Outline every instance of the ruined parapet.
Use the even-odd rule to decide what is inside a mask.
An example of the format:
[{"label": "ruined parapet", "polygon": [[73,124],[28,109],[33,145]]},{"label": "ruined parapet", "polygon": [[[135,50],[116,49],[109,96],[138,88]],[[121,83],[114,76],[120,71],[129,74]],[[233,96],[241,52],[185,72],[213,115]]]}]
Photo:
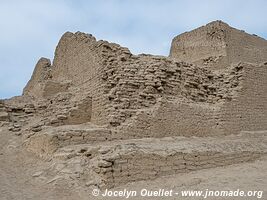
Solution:
[{"label": "ruined parapet", "polygon": [[[192,31],[176,37],[173,41],[170,57],[146,55],[134,55],[126,48],[116,44],[101,40],[97,41],[92,35],[79,32],[75,33],[68,32],[63,35],[56,49],[52,67],[48,60],[41,59],[37,65],[32,78],[24,90],[25,95],[41,96],[50,102],[44,116],[50,119],[48,125],[56,126],[70,124],[79,124],[89,122],[99,125],[103,125],[124,132],[126,137],[133,135],[137,137],[161,137],[165,135],[199,135],[203,136],[228,131],[224,118],[232,113],[222,110],[233,102],[240,96],[244,99],[248,99],[250,94],[244,93],[242,83],[250,79],[243,75],[243,67],[234,63],[240,60],[247,60],[253,62],[258,62],[265,59],[266,41],[255,36],[252,36],[232,28],[220,21],[216,21]],[[237,51],[240,36],[247,43],[242,46],[243,50]],[[57,101],[63,94],[71,95],[64,100]],[[197,65],[178,61],[179,59],[201,64]],[[244,110],[240,110],[232,117],[237,117],[242,111],[244,115]],[[255,67],[255,74],[261,73],[258,67]],[[242,130],[239,122],[235,130]],[[217,58],[210,63],[208,58]],[[260,98],[264,98],[265,91],[263,91]],[[261,105],[265,103],[255,99]],[[262,51],[254,56],[255,51]],[[261,80],[257,75],[254,79]],[[203,67],[203,65],[210,66],[210,68]],[[253,52],[247,56],[248,51]],[[212,69],[224,69],[218,71]],[[267,72],[262,71],[263,76]],[[253,105],[249,104],[251,110]]]},{"label": "ruined parapet", "polygon": [[52,78],[51,73],[51,62],[49,59],[45,58],[40,58],[35,67],[34,71],[30,80],[27,84],[23,91],[23,95],[31,96],[39,98],[43,96],[43,89],[45,85],[46,82]]},{"label": "ruined parapet", "polygon": [[99,57],[95,51],[96,47],[96,39],[92,35],[79,32],[76,33],[66,32],[61,38],[56,48],[53,63],[53,69],[52,73],[53,77],[53,80],[63,81],[67,80],[71,80],[75,86],[76,85],[80,84],[94,76],[99,66],[100,59],[97,58]]},{"label": "ruined parapet", "polygon": [[231,27],[227,24],[221,21],[215,21],[189,32],[184,33],[175,37],[172,42],[170,53],[170,57],[175,59],[182,60],[188,62],[197,64],[202,66],[206,66],[210,67],[214,69],[223,69],[231,64],[235,64],[239,62],[261,63],[267,60],[267,41],[257,36],[248,34],[244,32]]},{"label": "ruined parapet", "polygon": [[119,59],[119,56],[123,56],[124,52],[129,53],[129,51],[119,45],[100,40],[98,42],[92,35],[79,32],[75,33],[66,32],[62,37],[56,49],[53,64],[53,69],[52,73],[54,81],[60,82],[66,80],[70,80],[73,88],[72,92],[81,98],[92,98],[91,105],[91,122],[98,124],[108,124],[107,114],[108,102],[108,97],[104,94],[107,83],[103,78],[104,72],[109,70],[108,67],[110,60],[115,60]]}]

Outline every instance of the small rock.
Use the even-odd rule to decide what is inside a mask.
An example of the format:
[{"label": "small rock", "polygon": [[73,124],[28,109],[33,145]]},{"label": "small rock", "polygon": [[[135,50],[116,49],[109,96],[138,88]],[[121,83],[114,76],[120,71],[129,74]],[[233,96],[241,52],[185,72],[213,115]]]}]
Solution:
[{"label": "small rock", "polygon": [[20,128],[22,126],[18,124],[13,124],[13,127],[16,128]]},{"label": "small rock", "polygon": [[33,127],[31,130],[34,132],[38,132],[42,130],[42,127],[40,126],[38,127]]},{"label": "small rock", "polygon": [[94,181],[88,181],[88,183],[87,181],[85,185],[88,186],[86,187],[92,186],[96,184]]},{"label": "small rock", "polygon": [[22,133],[18,131],[16,131],[15,135],[18,136],[20,136]]},{"label": "small rock", "polygon": [[9,119],[9,114],[6,112],[0,112],[0,121],[8,121]]},{"label": "small rock", "polygon": [[112,166],[112,163],[110,162],[106,162],[108,161],[101,160],[98,164],[99,167],[103,168],[107,168]]},{"label": "small rock", "polygon": [[28,114],[33,113],[36,111],[32,108],[24,108],[24,112]]},{"label": "small rock", "polygon": [[98,152],[101,154],[106,154],[112,150],[109,148],[101,148],[101,150],[100,148]]},{"label": "small rock", "polygon": [[35,173],[31,176],[36,177],[40,177],[38,176],[42,175],[43,171],[40,171]]},{"label": "small rock", "polygon": [[57,115],[57,119],[60,120],[66,120],[67,118],[67,116],[63,115]]},{"label": "small rock", "polygon": [[53,117],[50,121],[50,124],[55,124],[59,123],[58,119],[54,118]]},{"label": "small rock", "polygon": [[57,180],[62,178],[62,176],[56,176],[45,183],[49,184],[55,182]]}]

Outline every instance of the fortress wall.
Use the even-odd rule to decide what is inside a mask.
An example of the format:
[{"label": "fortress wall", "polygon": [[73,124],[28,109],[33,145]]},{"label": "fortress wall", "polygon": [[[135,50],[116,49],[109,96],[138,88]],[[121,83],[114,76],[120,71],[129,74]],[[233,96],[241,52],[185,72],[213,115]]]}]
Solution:
[{"label": "fortress wall", "polygon": [[267,41],[257,36],[249,34],[231,27],[227,24],[223,22],[219,21],[215,21],[189,32],[184,33],[175,37],[172,42],[170,53],[170,57],[175,59],[197,64],[197,65],[210,67],[212,69],[224,69],[228,66],[232,64],[236,64],[241,61],[243,62],[260,63],[267,61]]},{"label": "fortress wall", "polygon": [[109,100],[109,108],[108,108],[110,123],[113,126],[118,126],[135,116],[138,111],[144,109],[149,109],[153,107],[161,97],[173,99],[179,96],[190,102],[212,102],[224,97],[218,97],[207,75],[210,73],[205,70],[190,64],[176,62],[164,57],[142,56],[132,56],[129,58],[124,60],[123,63],[110,64],[110,70],[106,75],[109,87],[107,89],[107,96]]},{"label": "fortress wall", "polygon": [[[192,152],[185,152],[187,153],[178,152],[168,146],[164,147],[173,153],[168,154],[168,151],[160,154],[155,150],[152,152],[148,152],[147,148],[145,149],[136,148],[133,152],[121,153],[120,151],[120,157],[110,158],[105,158],[105,160],[100,160],[98,166],[94,167],[100,172],[99,174],[106,186],[111,187],[122,185],[132,182],[143,180],[152,180],[157,177],[171,175],[179,173],[186,173],[202,169],[206,169],[240,163],[244,162],[253,161],[261,157],[261,153],[248,151],[245,148],[238,144],[233,144],[237,146],[231,146],[232,149],[240,148],[245,149],[244,151],[232,152],[218,152],[209,150],[202,153],[202,149],[208,147],[203,147]],[[220,144],[223,146],[226,144]],[[214,144],[211,148],[214,148]]]},{"label": "fortress wall", "polygon": [[219,134],[223,132],[220,122],[220,107],[225,101],[229,101],[239,86],[239,80],[235,77],[239,76],[238,67],[229,68],[222,74],[216,74],[206,69],[200,68],[191,64],[176,62],[165,58],[146,56],[140,56],[134,61],[126,61],[122,68],[116,68],[113,79],[110,75],[108,81],[113,81],[114,84],[109,93],[110,108],[109,111],[112,120],[112,124],[123,135],[120,137],[131,137],[135,138],[146,137],[159,137],[181,135],[187,136],[192,135],[197,135],[202,136],[214,134]]},{"label": "fortress wall", "polygon": [[237,133],[240,131],[265,130],[267,129],[267,78],[267,65],[246,64],[242,64],[243,68],[242,77],[242,87],[240,92],[236,94],[236,96],[233,100],[229,102],[224,104],[221,109],[221,114],[220,118],[223,126],[224,131],[226,134]]},{"label": "fortress wall", "polygon": [[110,113],[110,124],[113,126],[118,126],[126,120],[135,115],[137,110],[150,107],[156,103],[156,99],[165,94],[174,95],[180,92],[180,82],[179,78],[180,74],[179,67],[176,65],[171,66],[171,63],[168,64],[166,59],[158,58],[153,58],[150,56],[133,56],[128,59],[123,59],[119,63],[115,60],[110,62],[109,69],[106,74],[107,80],[109,86],[107,89],[107,96],[109,100],[110,106],[107,111]]},{"label": "fortress wall", "polygon": [[104,66],[101,59],[98,49],[99,44],[93,36],[87,34],[79,33],[79,32],[74,34],[68,32],[63,35],[56,49],[55,54],[53,65],[54,68],[52,73],[53,75],[53,79],[59,82],[66,81],[70,81],[72,88],[69,89],[76,95],[80,98],[84,98],[91,97],[92,101],[91,121],[96,124],[106,124],[106,114],[105,110],[106,100],[103,93],[104,89],[104,83],[101,77],[101,71],[103,71]]},{"label": "fortress wall", "polygon": [[52,68],[50,60],[46,58],[40,58],[37,63],[34,70],[30,80],[27,84],[23,90],[23,95],[26,95],[36,97],[42,97],[43,95],[43,89],[47,80],[51,79],[51,68]]},{"label": "fortress wall", "polygon": [[136,138],[149,137],[154,137],[158,138],[176,136],[206,136],[211,135],[222,134],[223,132],[219,124],[219,107],[213,105],[200,103],[190,103],[182,102],[181,99],[177,99],[174,101],[164,101],[155,106],[154,109],[140,111],[134,118],[127,123],[122,126],[118,128],[124,137]]},{"label": "fortress wall", "polygon": [[247,62],[260,64],[267,61],[267,41],[255,35],[251,35],[246,33],[246,32],[235,29],[236,28],[229,27],[227,30],[227,35],[226,39],[227,47],[227,56],[229,60],[230,63]]},{"label": "fortress wall", "polygon": [[[181,73],[178,79],[180,82],[179,87],[181,91],[170,97],[163,93],[159,96],[156,96],[156,101],[154,105],[137,110],[135,115],[124,122],[121,126],[117,128],[121,133],[127,137],[131,137],[135,138],[146,137],[185,136],[203,136],[219,134],[224,134],[223,124],[221,122],[221,108],[225,102],[231,102],[234,96],[240,89],[240,84],[241,82],[239,78],[241,75],[240,66],[234,66],[226,70],[221,74],[216,74],[204,69],[184,64],[180,63],[181,67]],[[190,71],[194,71],[195,68],[196,72],[190,75]],[[197,70],[204,73],[196,73]],[[201,98],[194,98],[196,97],[203,97]]]},{"label": "fortress wall", "polygon": [[[109,109],[113,106],[109,103],[107,92],[111,89],[114,84],[114,80],[110,81],[107,81],[108,78],[112,79],[114,71],[124,66],[121,60],[128,58],[131,54],[127,48],[124,48],[117,44],[111,43],[104,41],[97,41],[93,36],[79,32],[74,34],[70,33],[65,34],[60,41],[55,53],[55,59],[53,63],[54,68],[53,73],[53,78],[59,81],[66,80],[71,81],[72,89],[71,87],[72,93],[81,98],[86,98],[86,96],[92,97],[92,109],[91,122],[101,125],[107,125],[112,120],[113,116],[111,116]],[[112,62],[113,67],[110,66]]]},{"label": "fortress wall", "polygon": [[170,52],[170,57],[175,59],[197,64],[204,65],[210,65],[215,66],[219,68],[226,66],[228,61],[226,49],[227,47],[225,39],[226,37],[226,30],[228,25],[220,21],[216,21],[201,27],[189,32],[184,33],[175,37],[172,41]]},{"label": "fortress wall", "polygon": [[99,72],[100,68],[103,68],[100,56],[97,51],[97,46],[98,44],[95,38],[91,35],[83,33],[78,32],[74,34],[69,32],[68,32],[63,35],[58,44],[56,48],[55,55],[53,63],[53,78],[57,80],[71,80],[73,85],[76,86],[82,84],[96,76]]},{"label": "fortress wall", "polygon": [[[252,102],[257,101],[259,107],[265,104],[259,100],[249,100],[249,104],[243,101],[249,99],[251,95],[249,83],[256,78],[264,79],[261,74],[253,76],[252,73],[266,73],[247,70],[252,67],[246,67],[245,76],[239,65],[227,66],[240,54],[241,59],[249,58],[249,52],[255,53],[260,43],[257,37],[250,41],[252,36],[231,28],[225,23],[217,21],[174,38],[169,58],[159,56],[143,55],[133,55],[128,49],[116,44],[103,41],[98,41],[91,35],[78,32],[74,34],[69,32],[63,35],[56,49],[53,64],[46,60],[41,60],[37,65],[31,80],[25,89],[25,93],[51,98],[58,92],[69,93],[74,103],[83,101],[87,102],[86,108],[91,109],[91,113],[87,115],[86,121],[75,117],[75,123],[86,122],[90,115],[92,123],[100,125],[109,125],[127,134],[150,135],[161,136],[165,130],[167,135],[206,135],[224,132],[224,128],[227,133],[232,126],[233,120],[241,113],[245,113],[245,105],[249,105],[250,109],[254,109]],[[214,66],[211,69],[177,61],[180,57],[191,62],[205,62],[207,66]],[[238,51],[237,46],[241,36],[245,42],[247,48]],[[256,54],[264,60],[264,44],[261,51]],[[219,64],[225,70],[213,71],[214,67],[219,69]],[[240,87],[240,83],[247,83],[248,86]],[[250,120],[243,115],[244,123]],[[240,121],[237,126],[239,131],[242,122]],[[235,53],[234,57],[228,56]],[[264,81],[257,83],[262,85]],[[259,114],[256,119],[263,115]],[[75,112],[76,117],[79,111]],[[37,84],[41,83],[42,87]],[[238,57],[235,61],[239,61]]]}]

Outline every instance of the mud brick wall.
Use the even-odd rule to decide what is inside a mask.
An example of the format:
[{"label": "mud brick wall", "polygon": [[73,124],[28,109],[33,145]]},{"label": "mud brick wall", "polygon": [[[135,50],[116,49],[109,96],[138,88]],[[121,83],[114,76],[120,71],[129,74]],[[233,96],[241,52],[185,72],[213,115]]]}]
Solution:
[{"label": "mud brick wall", "polygon": [[109,124],[112,126],[119,126],[128,119],[135,115],[138,110],[148,108],[156,104],[157,100],[162,97],[167,98],[171,98],[174,96],[181,96],[194,102],[213,102],[226,97],[228,93],[223,96],[216,91],[219,86],[215,76],[211,71],[200,68],[194,65],[181,62],[174,61],[165,57],[146,55],[140,55],[136,56],[131,54],[128,49],[115,44],[104,41],[97,41],[93,36],[79,32],[74,34],[67,32],[61,39],[56,49],[55,56],[52,68],[52,81],[65,83],[69,86],[66,90],[81,98],[92,97],[92,107],[91,122],[98,124]]},{"label": "mud brick wall", "polygon": [[184,33],[175,37],[172,41],[170,52],[170,57],[192,63],[203,65],[210,65],[218,67],[225,67],[228,61],[227,58],[226,31],[227,24],[222,22],[218,21],[217,22],[206,25],[189,32]]},{"label": "mud brick wall", "polygon": [[214,103],[224,99],[231,98],[232,93],[238,84],[232,85],[235,83],[230,81],[232,77],[225,75],[217,75],[208,70],[200,68],[194,65],[181,62],[176,62],[167,58],[144,55],[136,56],[132,55],[129,57],[119,61],[116,59],[112,60],[107,67],[109,69],[105,71],[104,78],[107,82],[105,90],[109,103],[108,109],[107,107],[109,122],[112,126],[118,126],[125,122],[130,118],[136,115],[139,110],[146,110],[153,107],[161,99],[169,99],[171,100],[179,97],[181,102],[191,102]]},{"label": "mud brick wall", "polygon": [[103,92],[103,84],[100,77],[103,66],[99,57],[97,50],[97,45],[99,45],[94,37],[90,35],[81,33],[75,33],[75,34],[67,32],[62,37],[56,49],[55,53],[55,57],[53,63],[53,69],[52,74],[54,79],[58,81],[62,80],[67,81],[65,80],[70,80],[73,88],[69,88],[73,93],[78,95],[82,98],[91,97],[92,99],[92,108],[91,121],[97,124],[101,124],[105,120]]},{"label": "mud brick wall", "polygon": [[182,135],[183,136],[205,136],[219,134],[223,132],[219,123],[219,107],[208,104],[190,103],[183,103],[178,100],[172,101],[168,101],[160,103],[150,110],[138,112],[136,116],[128,122],[117,128],[121,132],[125,135],[129,137],[135,138],[146,137],[156,137],[160,138],[162,137]]},{"label": "mud brick wall", "polygon": [[78,32],[76,33],[67,33],[63,35],[56,49],[54,62],[53,63],[53,79],[58,81],[63,80],[70,80],[72,85],[71,91],[76,95],[81,97],[90,96],[92,99],[92,112],[91,121],[96,124],[107,124],[107,113],[106,109],[108,101],[104,93],[105,88],[107,83],[103,79],[104,70],[106,70],[106,64],[111,57],[117,57],[122,54],[124,50],[127,54],[128,49],[123,49],[118,45],[102,41],[97,41],[93,36]]},{"label": "mud brick wall", "polygon": [[215,21],[189,32],[184,33],[175,37],[172,42],[170,53],[170,57],[176,59],[188,62],[197,64],[201,66],[207,66],[213,69],[223,69],[231,64],[236,64],[241,61],[244,62],[259,63],[267,61],[267,41],[255,35],[251,35],[239,30],[235,29],[231,27],[227,24],[223,22],[219,21]]},{"label": "mud brick wall", "polygon": [[237,30],[237,29],[228,26],[227,33],[226,41],[227,45],[227,56],[229,64],[233,63],[244,62],[260,64],[267,61],[267,41],[264,39],[256,35],[252,35],[245,33],[247,32]]},{"label": "mud brick wall", "polygon": [[213,75],[213,84],[209,84],[208,88],[213,88],[212,93],[209,91],[207,92],[208,96],[207,101],[196,101],[194,98],[189,101],[189,96],[185,99],[182,95],[172,99],[162,98],[157,99],[157,103],[149,108],[139,110],[134,117],[129,120],[117,129],[132,137],[160,137],[176,135],[190,136],[191,135],[203,136],[219,134],[237,134],[243,130],[266,130],[267,122],[267,118],[266,113],[267,109],[266,96],[267,92],[266,85],[266,79],[267,69],[266,65],[249,64],[241,63],[226,70],[221,74]]},{"label": "mud brick wall", "polygon": [[[67,32],[62,37],[56,49],[53,64],[48,60],[41,59],[31,80],[25,90],[30,93],[34,93],[36,89],[32,88],[35,82],[44,83],[43,93],[52,100],[57,98],[57,94],[69,93],[71,100],[66,100],[70,103],[64,107],[71,110],[71,106],[77,107],[87,101],[86,111],[91,113],[77,117],[83,106],[72,114],[76,116],[72,119],[65,120],[65,124],[72,123],[78,124],[90,121],[95,124],[108,126],[116,131],[124,137],[131,136],[135,137],[150,136],[160,137],[164,135],[203,135],[227,133],[231,130],[246,130],[257,126],[259,130],[265,127],[266,100],[266,77],[266,65],[259,67],[253,66],[245,68],[239,64],[229,66],[225,64],[223,70],[215,70],[192,64],[176,61],[175,52],[181,52],[179,48],[175,50],[176,40],[184,43],[192,41],[185,38],[189,36],[197,40],[188,45],[188,49],[192,50],[190,59],[201,54],[201,59],[209,54],[213,56],[219,55],[224,57],[228,51],[225,46],[225,41],[230,41],[228,32],[237,30],[229,28],[227,24],[220,22],[213,23],[177,37],[172,48],[170,57],[146,55],[133,55],[128,49],[116,44],[103,41],[98,41],[91,35],[78,32],[74,33]],[[230,48],[233,54],[238,52],[234,45],[237,41],[236,38],[240,32],[239,30],[238,34],[231,34],[233,44]],[[258,40],[250,40],[251,51],[258,45]],[[51,107],[57,108],[57,104],[51,104]],[[185,58],[189,55],[185,49]],[[191,48],[194,43],[197,49]],[[254,114],[245,115],[248,111]],[[253,36],[243,36],[249,39]],[[242,120],[236,120],[241,115]],[[259,57],[263,58],[259,52]]]},{"label": "mud brick wall", "polygon": [[243,64],[242,75],[242,83],[241,89],[237,96],[231,101],[224,104],[221,109],[221,114],[220,118],[226,133],[234,133],[238,132],[242,130],[267,130],[267,77],[267,64],[263,65]]},{"label": "mud brick wall", "polygon": [[[241,76],[241,72],[239,64],[226,70],[221,74],[216,74],[201,68],[197,68],[193,65],[188,65],[185,63],[175,63],[178,64],[177,69],[179,72],[179,76],[175,76],[174,80],[177,80],[177,85],[167,91],[173,92],[172,95],[168,95],[165,91],[145,94],[148,96],[153,96],[156,100],[145,106],[142,104],[133,104],[139,106],[135,113],[133,111],[131,117],[123,121],[121,125],[115,128],[120,132],[129,137],[130,136],[135,138],[142,137],[160,137],[178,135],[182,135],[186,136],[195,135],[201,136],[219,134],[225,133],[224,132],[221,121],[221,113],[220,109],[223,104],[232,100],[238,93],[240,89]],[[137,95],[133,96],[125,96],[129,93],[125,93],[124,98],[132,100],[141,96]],[[152,80],[156,80],[156,71],[155,74],[151,74]],[[127,110],[121,108],[122,111],[126,112]],[[174,84],[170,80],[170,85]],[[145,102],[144,100],[139,102]]]},{"label": "mud brick wall", "polygon": [[130,182],[144,180],[152,180],[160,176],[164,176],[169,175],[180,173],[184,173],[197,170],[218,167],[244,162],[252,161],[260,157],[261,154],[256,152],[247,152],[243,151],[231,153],[213,152],[212,151],[206,152],[195,152],[187,153],[179,152],[171,154],[165,153],[166,154],[150,153],[139,152],[138,150],[131,153],[126,154],[122,154],[118,157],[114,159],[114,157],[107,158],[98,162],[98,168],[95,169],[100,175],[106,187],[113,187],[124,184]]},{"label": "mud brick wall", "polygon": [[51,79],[51,68],[52,68],[50,59],[45,58],[40,58],[36,65],[30,80],[27,84],[23,90],[23,95],[26,95],[36,97],[43,97],[43,91],[46,81]]}]

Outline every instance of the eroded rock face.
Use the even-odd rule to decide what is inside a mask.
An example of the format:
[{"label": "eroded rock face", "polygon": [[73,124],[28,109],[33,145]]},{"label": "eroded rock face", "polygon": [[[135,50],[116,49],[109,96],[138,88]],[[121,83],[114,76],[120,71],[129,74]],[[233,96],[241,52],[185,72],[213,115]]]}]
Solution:
[{"label": "eroded rock face", "polygon": [[[265,130],[267,130],[267,64],[258,64],[266,59],[266,41],[255,36],[251,36],[230,27],[225,23],[217,21],[174,38],[169,57],[146,55],[133,55],[128,49],[117,44],[95,39],[92,35],[79,32],[75,33],[66,32],[59,41],[52,65],[49,59],[42,58],[38,61],[31,79],[25,88],[22,96],[0,102],[0,121],[3,126],[8,126],[9,130],[26,137],[25,148],[41,157],[52,159],[55,165],[63,166],[57,173],[78,174],[85,179],[93,178],[93,185],[112,187],[132,181],[152,179],[168,174],[183,173],[193,170],[221,166],[210,162],[223,161],[223,165],[254,160],[265,154]],[[242,131],[257,131],[258,136],[250,143],[249,137],[237,135]],[[240,138],[246,142],[247,146],[242,145]],[[178,145],[187,147],[179,150]],[[167,162],[158,163],[161,158]],[[185,142],[184,136],[189,137]],[[216,141],[222,139],[222,143]]]}]

